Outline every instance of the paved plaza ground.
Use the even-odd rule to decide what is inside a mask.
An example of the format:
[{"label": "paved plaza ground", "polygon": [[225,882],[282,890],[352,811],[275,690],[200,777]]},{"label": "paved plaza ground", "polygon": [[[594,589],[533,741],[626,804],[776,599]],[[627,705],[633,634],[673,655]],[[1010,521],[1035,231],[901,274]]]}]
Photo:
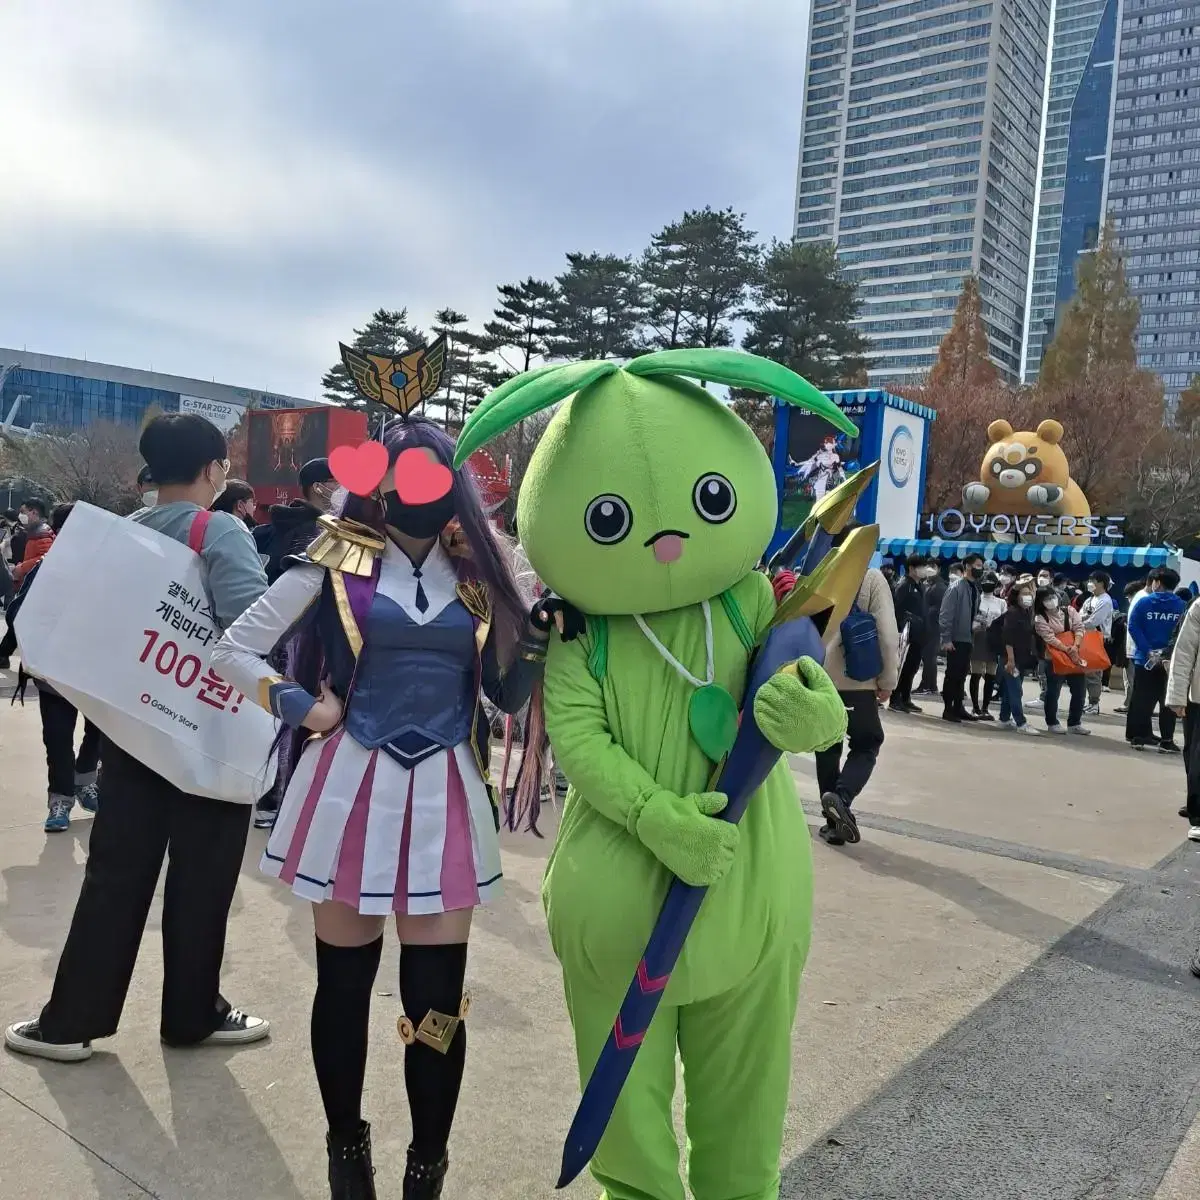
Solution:
[{"label": "paved plaza ground", "polygon": [[[798,1014],[781,1194],[808,1200],[1193,1200],[1200,1192],[1200,986],[1186,967],[1200,940],[1200,846],[1182,842],[1180,761],[1126,750],[1119,717],[1100,717],[1093,738],[1018,738],[992,727],[946,727],[932,702],[922,717],[885,716],[887,740],[875,780],[860,802],[864,842],[841,851],[816,843],[816,932]],[[305,1200],[325,1197],[323,1123],[307,1050],[314,949],[308,909],[255,869],[264,835],[253,833],[230,926],[225,991],[237,1005],[272,1019],[272,1040],[241,1051],[164,1049],[157,1039],[158,912],[153,912],[120,1032],[86,1064],[68,1067],[0,1054],[0,1200]],[[506,894],[477,917],[468,984],[473,998],[467,1076],[452,1145],[446,1200],[534,1200],[550,1196],[577,1089],[571,1037],[537,892],[549,843],[511,835],[504,839]],[[66,834],[43,834],[45,776],[36,702],[13,708],[0,699],[0,1020],[34,1016],[47,993],[82,876],[91,818],[76,819]],[[380,1196],[398,1196],[408,1124],[397,1035],[396,950],[389,944],[377,985],[365,1111],[374,1124]],[[816,807],[810,760],[794,764],[814,832]],[[585,1178],[563,1196],[593,1197],[599,1190]]]}]

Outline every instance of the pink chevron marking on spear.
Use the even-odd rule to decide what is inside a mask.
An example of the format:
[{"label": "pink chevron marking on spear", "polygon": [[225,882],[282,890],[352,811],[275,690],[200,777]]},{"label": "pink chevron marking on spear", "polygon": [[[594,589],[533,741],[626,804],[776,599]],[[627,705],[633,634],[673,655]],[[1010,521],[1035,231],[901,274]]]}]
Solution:
[{"label": "pink chevron marking on spear", "polygon": [[670,980],[670,973],[657,977],[650,978],[644,957],[639,963],[637,969],[637,978],[640,990],[644,994],[651,994],[664,990]]},{"label": "pink chevron marking on spear", "polygon": [[613,1029],[614,1039],[618,1049],[622,1051],[640,1046],[645,1036],[644,1031],[628,1035],[624,1033],[619,1013]]}]

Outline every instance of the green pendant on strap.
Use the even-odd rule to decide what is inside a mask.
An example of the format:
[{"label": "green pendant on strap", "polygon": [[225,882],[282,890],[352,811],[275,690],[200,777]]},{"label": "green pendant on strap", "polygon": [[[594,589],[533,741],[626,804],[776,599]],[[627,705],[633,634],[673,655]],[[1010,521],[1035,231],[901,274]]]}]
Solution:
[{"label": "green pendant on strap", "polygon": [[714,762],[719,762],[733,746],[738,728],[738,710],[734,699],[725,688],[717,684],[710,684],[699,688],[694,692],[689,702],[688,717],[689,727],[693,738],[705,755]]}]

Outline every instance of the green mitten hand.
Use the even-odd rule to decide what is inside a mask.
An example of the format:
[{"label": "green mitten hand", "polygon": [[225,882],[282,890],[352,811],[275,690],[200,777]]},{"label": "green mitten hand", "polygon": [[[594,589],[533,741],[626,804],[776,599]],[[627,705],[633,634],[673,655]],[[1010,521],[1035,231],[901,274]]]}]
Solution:
[{"label": "green mitten hand", "polygon": [[847,715],[844,703],[826,672],[811,658],[806,656],[780,670],[759,689],[754,699],[754,717],[762,733],[773,746],[785,752],[798,753],[823,750],[837,743],[844,737],[847,726]]},{"label": "green mitten hand", "polygon": [[725,794],[709,792],[682,796],[666,791],[652,793],[641,808],[635,811],[631,830],[666,868],[686,883],[695,886],[710,886],[723,878],[732,865],[739,840],[739,828],[727,822],[713,819],[713,815],[723,810],[728,802]]}]

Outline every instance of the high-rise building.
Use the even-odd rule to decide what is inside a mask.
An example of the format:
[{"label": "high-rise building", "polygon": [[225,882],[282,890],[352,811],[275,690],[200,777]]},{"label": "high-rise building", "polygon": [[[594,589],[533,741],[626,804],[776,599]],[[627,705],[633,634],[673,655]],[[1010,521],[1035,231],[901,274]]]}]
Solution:
[{"label": "high-rise building", "polygon": [[1193,374],[1200,373],[1200,3],[1177,0],[1122,0],[1119,57],[1107,200],[1108,212],[1113,218],[1130,286],[1142,304],[1137,343],[1139,365],[1160,374],[1168,402],[1174,402]]},{"label": "high-rise building", "polygon": [[1058,0],[1038,227],[1026,345],[1025,379],[1035,380],[1058,317],[1074,293],[1077,258],[1094,247],[1106,217],[1113,222],[1130,287],[1142,306],[1137,338],[1138,364],[1159,374],[1170,403],[1200,369],[1200,3],[1161,0]]},{"label": "high-rise building", "polygon": [[1077,257],[1096,246],[1103,220],[1107,159],[1111,125],[1116,42],[1120,0],[1057,0],[1054,16],[1048,104],[1046,115],[1023,378],[1031,382],[1037,378],[1044,353],[1052,338],[1058,311],[1073,295]]},{"label": "high-rise building", "polygon": [[950,325],[964,275],[978,273],[991,356],[1008,378],[1019,373],[1051,0],[813,0],[802,127],[795,232],[798,241],[833,239],[846,272],[859,282],[862,307],[857,325],[871,340],[871,383],[909,380],[928,370]]}]

